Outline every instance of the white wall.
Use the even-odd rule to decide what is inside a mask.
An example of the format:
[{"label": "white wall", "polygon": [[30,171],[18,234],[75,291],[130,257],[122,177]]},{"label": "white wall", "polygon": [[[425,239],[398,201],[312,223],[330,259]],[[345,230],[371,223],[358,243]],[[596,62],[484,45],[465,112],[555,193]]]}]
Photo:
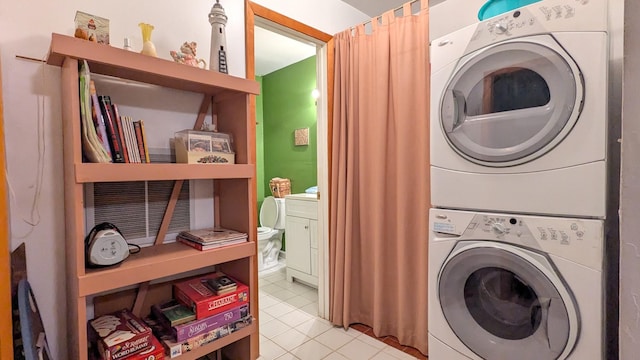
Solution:
[{"label": "white wall", "polygon": [[[42,316],[52,350],[56,359],[66,359],[66,307],[64,245],[64,216],[61,124],[59,68],[15,58],[19,55],[41,59],[46,57],[52,32],[67,34],[73,34],[75,10],[80,10],[110,19],[111,45],[121,47],[125,36],[132,38],[134,49],[140,50],[142,40],[138,23],[147,22],[156,26],[151,36],[160,57],[170,59],[169,50],[177,50],[184,41],[197,41],[198,55],[208,60],[211,27],[207,16],[214,0],[193,0],[186,2],[163,2],[148,0],[126,1],[77,1],[10,1],[0,1],[0,44],[5,112],[5,137],[7,153],[7,174],[10,196],[11,249],[24,242],[27,246],[28,272]],[[312,0],[260,0],[260,4],[330,34],[338,32],[367,19],[366,15],[337,0],[316,1]],[[221,0],[229,19],[226,31],[230,74],[243,77],[245,73],[244,50],[244,2],[237,0]],[[151,113],[130,105],[131,115],[160,119],[179,119],[177,127],[192,125],[201,97],[182,93],[172,95],[164,93],[161,98],[172,97],[181,99],[181,105],[170,109],[159,102],[158,106],[148,105],[162,109]],[[172,129],[166,128],[166,138],[158,134],[156,146],[166,146]]]}]

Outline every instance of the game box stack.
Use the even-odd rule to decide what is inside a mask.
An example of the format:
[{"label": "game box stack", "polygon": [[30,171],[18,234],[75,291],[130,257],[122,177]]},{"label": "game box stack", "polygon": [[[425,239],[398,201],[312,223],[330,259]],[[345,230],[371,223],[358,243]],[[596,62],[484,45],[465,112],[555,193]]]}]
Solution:
[{"label": "game box stack", "polygon": [[247,286],[221,272],[214,273],[180,282],[173,285],[174,297],[180,302],[194,311],[195,315],[198,320],[211,316],[249,302],[249,290]]},{"label": "game box stack", "polygon": [[173,358],[216,340],[252,323],[252,317],[249,313],[248,295],[248,287],[223,273],[219,272],[174,284],[174,295],[176,299],[165,303],[152,306],[151,316],[144,319],[153,330],[153,333],[160,339],[169,357]]},{"label": "game box stack", "polygon": [[103,315],[89,321],[89,338],[93,346],[90,352],[91,356],[96,359],[109,360],[155,360],[164,359],[164,349],[158,340],[153,336],[151,328],[143,321],[127,310],[124,309],[120,311]]}]

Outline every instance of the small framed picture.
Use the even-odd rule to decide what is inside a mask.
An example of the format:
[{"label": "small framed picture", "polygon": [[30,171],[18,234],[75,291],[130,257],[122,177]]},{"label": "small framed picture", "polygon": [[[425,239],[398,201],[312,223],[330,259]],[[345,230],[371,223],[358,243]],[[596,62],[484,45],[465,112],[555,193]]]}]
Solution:
[{"label": "small framed picture", "polygon": [[302,146],[309,145],[309,128],[303,128],[299,129],[296,129],[294,133],[294,142],[295,146]]}]

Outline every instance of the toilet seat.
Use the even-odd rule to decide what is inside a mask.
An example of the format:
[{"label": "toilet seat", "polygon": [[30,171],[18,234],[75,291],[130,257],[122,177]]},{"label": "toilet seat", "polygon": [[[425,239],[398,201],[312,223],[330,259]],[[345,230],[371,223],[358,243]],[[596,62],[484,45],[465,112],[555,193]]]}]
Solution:
[{"label": "toilet seat", "polygon": [[258,240],[265,240],[269,239],[278,233],[278,230],[267,227],[258,227],[258,231],[257,236],[258,234]]},{"label": "toilet seat", "polygon": [[279,212],[279,208],[277,203],[274,197],[269,196],[269,197],[264,198],[263,203],[261,207],[259,217],[261,226],[273,229],[275,226],[278,219]]}]

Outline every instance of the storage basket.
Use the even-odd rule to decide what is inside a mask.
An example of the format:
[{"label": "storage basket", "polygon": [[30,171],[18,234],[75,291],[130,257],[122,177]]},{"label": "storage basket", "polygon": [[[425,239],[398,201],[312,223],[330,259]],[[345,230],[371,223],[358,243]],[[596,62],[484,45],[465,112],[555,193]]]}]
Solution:
[{"label": "storage basket", "polygon": [[270,188],[272,195],[276,198],[282,198],[287,195],[291,194],[291,185],[289,179],[281,178],[272,178],[270,181]]}]

